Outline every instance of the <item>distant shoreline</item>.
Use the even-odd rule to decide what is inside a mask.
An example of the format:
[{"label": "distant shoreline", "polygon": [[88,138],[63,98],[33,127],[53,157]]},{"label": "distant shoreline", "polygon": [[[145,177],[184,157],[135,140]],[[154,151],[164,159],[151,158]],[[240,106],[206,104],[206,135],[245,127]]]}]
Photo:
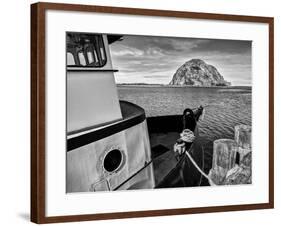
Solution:
[{"label": "distant shoreline", "polygon": [[218,86],[201,86],[183,85],[174,85],[156,84],[125,84],[119,83],[121,84],[117,84],[117,87],[137,87],[144,88],[142,87],[158,88],[162,87],[163,88],[197,88],[216,88],[225,89],[242,88],[252,88],[252,86]]}]

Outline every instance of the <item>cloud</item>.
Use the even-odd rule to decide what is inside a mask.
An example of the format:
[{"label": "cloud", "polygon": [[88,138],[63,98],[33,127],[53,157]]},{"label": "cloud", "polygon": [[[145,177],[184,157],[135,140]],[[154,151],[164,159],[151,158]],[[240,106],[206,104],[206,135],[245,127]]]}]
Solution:
[{"label": "cloud", "polygon": [[124,45],[120,44],[122,45],[118,45],[114,51],[112,51],[112,55],[115,56],[119,57],[126,56],[132,56],[136,57],[138,56],[142,56],[144,55],[144,51],[141,50],[136,48],[131,47]]},{"label": "cloud", "polygon": [[206,50],[211,51],[220,51],[221,53],[238,54],[244,53],[251,52],[251,41],[245,41],[229,40],[211,39],[213,40],[208,40],[210,41],[206,43],[202,42],[200,45],[199,44],[195,50],[199,52],[201,51],[205,52]]},{"label": "cloud", "polygon": [[187,61],[193,58],[199,58],[210,64],[214,65],[224,77],[235,85],[239,85],[238,83],[243,80],[243,84],[251,84],[251,41],[222,40],[183,38],[159,37],[143,36],[124,36],[122,41],[116,42],[110,45],[110,49],[114,68],[120,70],[115,76],[117,82],[132,83],[146,82],[147,83],[169,83],[178,67]]}]

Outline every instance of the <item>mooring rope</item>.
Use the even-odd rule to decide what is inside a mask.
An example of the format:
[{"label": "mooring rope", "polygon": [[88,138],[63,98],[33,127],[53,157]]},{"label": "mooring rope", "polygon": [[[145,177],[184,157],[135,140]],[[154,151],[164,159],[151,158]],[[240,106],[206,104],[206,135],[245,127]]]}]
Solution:
[{"label": "mooring rope", "polygon": [[195,138],[194,134],[191,130],[187,129],[185,129],[180,135],[181,137],[176,143],[174,146],[174,151],[180,154],[181,156],[184,152],[194,166],[201,174],[203,176],[208,180],[211,186],[215,186],[215,184],[209,176],[200,168],[196,162],[192,157],[189,152],[185,149],[185,142],[187,143],[191,143],[193,142]]},{"label": "mooring rope", "polygon": [[[202,154],[202,158],[201,163],[202,161],[201,169],[204,170],[205,166],[205,155],[203,145],[201,148],[202,152],[201,150]],[[198,186],[200,186],[202,182],[202,178],[203,178],[201,173],[200,178],[200,180],[198,184]]]}]

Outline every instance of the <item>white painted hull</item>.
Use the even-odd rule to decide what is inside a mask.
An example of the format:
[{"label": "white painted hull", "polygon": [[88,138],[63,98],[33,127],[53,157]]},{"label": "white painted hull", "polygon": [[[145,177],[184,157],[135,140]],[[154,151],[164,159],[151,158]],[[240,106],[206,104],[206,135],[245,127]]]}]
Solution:
[{"label": "white painted hull", "polygon": [[[146,120],[143,122],[125,130],[105,138],[67,152],[67,184],[66,189],[68,193],[73,192],[79,192],[102,191],[119,189],[119,190],[135,188],[136,189],[147,189],[155,187],[153,168],[152,164],[149,164],[145,169],[141,170],[145,165],[151,161],[149,137],[147,130]],[[121,165],[119,169],[113,172],[107,172],[104,168],[103,161],[108,152],[113,149],[117,149],[121,151],[123,156]],[[123,183],[132,176],[132,178],[123,184]],[[133,176],[138,172],[138,173],[134,178]]]}]

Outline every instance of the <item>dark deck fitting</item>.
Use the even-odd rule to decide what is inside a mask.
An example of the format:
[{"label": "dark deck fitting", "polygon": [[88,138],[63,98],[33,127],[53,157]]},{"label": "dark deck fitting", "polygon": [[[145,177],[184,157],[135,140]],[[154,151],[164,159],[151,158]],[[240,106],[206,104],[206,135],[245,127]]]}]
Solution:
[{"label": "dark deck fitting", "polygon": [[[200,177],[197,172],[184,155],[180,159],[176,159],[173,147],[176,141],[180,137],[180,133],[185,129],[189,129],[194,132],[195,136],[198,137],[197,121],[198,121],[203,111],[203,107],[200,107],[194,111],[187,109],[184,111],[183,115],[173,115],[153,117],[147,118],[148,129],[149,131],[153,162],[156,187],[157,188],[179,187],[196,186]],[[193,143],[186,144],[186,150],[192,153],[195,148]],[[202,159],[195,158],[197,161],[202,163]]]}]

